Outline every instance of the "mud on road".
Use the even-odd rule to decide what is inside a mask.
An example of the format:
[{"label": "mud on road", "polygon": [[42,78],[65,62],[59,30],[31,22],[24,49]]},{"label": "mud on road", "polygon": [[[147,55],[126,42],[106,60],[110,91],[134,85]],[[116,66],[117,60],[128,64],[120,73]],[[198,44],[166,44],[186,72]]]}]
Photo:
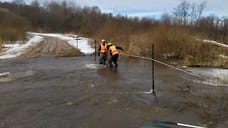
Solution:
[{"label": "mud on road", "polygon": [[22,55],[25,56],[31,56],[48,55],[80,55],[80,51],[69,44],[65,41],[58,39],[59,38],[49,37],[43,36],[43,41],[39,43],[39,44],[32,47],[27,48],[25,54]]}]

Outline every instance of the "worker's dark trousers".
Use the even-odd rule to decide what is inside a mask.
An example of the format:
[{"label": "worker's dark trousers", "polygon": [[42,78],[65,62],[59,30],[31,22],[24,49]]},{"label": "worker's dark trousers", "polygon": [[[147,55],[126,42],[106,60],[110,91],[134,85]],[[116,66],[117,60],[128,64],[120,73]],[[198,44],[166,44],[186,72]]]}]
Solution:
[{"label": "worker's dark trousers", "polygon": [[107,59],[107,53],[100,53],[99,63],[102,64],[104,64],[104,66]]},{"label": "worker's dark trousers", "polygon": [[118,54],[117,54],[113,56],[112,56],[109,61],[109,66],[112,67],[113,66],[112,63],[113,61],[116,67],[118,67],[117,60],[118,62]]}]

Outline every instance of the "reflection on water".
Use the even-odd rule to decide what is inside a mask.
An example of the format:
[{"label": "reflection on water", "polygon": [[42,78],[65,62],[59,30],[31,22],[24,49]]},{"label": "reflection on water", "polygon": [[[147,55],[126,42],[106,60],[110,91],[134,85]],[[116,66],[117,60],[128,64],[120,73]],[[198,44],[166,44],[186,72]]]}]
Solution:
[{"label": "reflection on water", "polygon": [[0,83],[6,82],[10,82],[16,80],[16,78],[10,78],[6,77],[2,78],[1,76],[0,81]]},{"label": "reflection on water", "polygon": [[2,75],[0,77],[0,82],[9,82],[20,79],[27,77],[30,77],[35,74],[35,71],[30,70],[26,71],[13,73],[8,72],[4,73],[2,73]]},{"label": "reflection on water", "polygon": [[94,64],[85,64],[85,67],[89,69],[99,69],[107,67],[106,65]]},{"label": "reflection on water", "polygon": [[106,68],[101,68],[97,70],[98,75],[99,75],[105,80],[106,80],[111,83],[114,82],[116,82],[118,79],[119,81],[120,75],[118,71],[118,68],[114,68],[104,67]]},{"label": "reflection on water", "polygon": [[0,88],[0,128],[22,127],[25,128],[42,127],[55,128],[69,127],[82,128],[117,128],[128,127],[136,128],[145,125],[152,125],[151,120],[156,119],[167,120],[175,122],[185,122],[189,124],[207,126],[213,128],[227,128],[228,110],[228,88],[216,88],[192,82],[198,79],[160,65],[155,65],[155,81],[156,99],[152,94],[138,93],[133,92],[148,92],[151,88],[151,61],[130,60],[120,59],[118,68],[110,68],[106,66],[96,64],[93,57],[89,56],[77,57],[67,57],[45,56],[40,57],[20,58],[9,60],[0,61],[0,73],[9,72],[11,74],[0,78]]}]

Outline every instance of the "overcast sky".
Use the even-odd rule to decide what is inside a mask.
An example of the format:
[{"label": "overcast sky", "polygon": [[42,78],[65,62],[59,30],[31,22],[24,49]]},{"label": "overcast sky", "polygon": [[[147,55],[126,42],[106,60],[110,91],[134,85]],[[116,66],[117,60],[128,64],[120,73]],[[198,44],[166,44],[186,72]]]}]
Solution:
[{"label": "overcast sky", "polygon": [[[110,12],[115,14],[119,14],[131,16],[146,17],[152,17],[156,18],[160,16],[162,13],[167,12],[171,13],[172,11],[182,0],[67,0],[65,1],[74,2],[82,7],[85,6],[98,6],[101,10],[103,12]],[[228,16],[228,0],[188,0],[186,1],[193,2],[194,2],[198,4],[202,2],[202,1],[206,1],[207,2],[206,6],[206,10],[204,11],[204,15],[207,15],[214,14],[220,17],[224,16]],[[1,2],[8,1],[10,2],[14,0],[0,0]],[[50,0],[38,0],[41,2],[52,1]],[[23,0],[28,3],[29,3],[34,0]],[[54,0],[60,2],[64,0]]]}]

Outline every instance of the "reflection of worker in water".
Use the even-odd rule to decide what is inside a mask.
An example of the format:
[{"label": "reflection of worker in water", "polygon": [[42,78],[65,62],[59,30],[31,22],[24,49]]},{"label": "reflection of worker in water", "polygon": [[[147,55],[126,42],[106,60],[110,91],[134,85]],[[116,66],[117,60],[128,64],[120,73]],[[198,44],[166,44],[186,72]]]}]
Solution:
[{"label": "reflection of worker in water", "polygon": [[109,66],[112,67],[112,65],[113,67],[112,62],[114,62],[115,66],[118,67],[117,60],[118,62],[118,55],[119,57],[118,52],[117,48],[118,49],[119,49],[123,51],[124,49],[123,48],[118,46],[112,45],[112,43],[108,43],[108,48],[110,52],[111,57],[109,61]]},{"label": "reflection of worker in water", "polygon": [[111,70],[107,68],[101,68],[97,70],[97,72],[100,76],[104,78],[104,80],[107,80],[107,82],[111,82],[110,81],[114,82],[118,80],[119,80],[120,76],[118,75],[120,75],[117,68],[112,68],[112,70]]},{"label": "reflection of worker in water", "polygon": [[102,38],[101,43],[98,50],[99,52],[98,51],[98,56],[100,56],[99,61],[100,64],[104,64],[104,66],[107,59],[107,53],[108,49],[107,48],[107,44],[105,40],[103,39]]}]

